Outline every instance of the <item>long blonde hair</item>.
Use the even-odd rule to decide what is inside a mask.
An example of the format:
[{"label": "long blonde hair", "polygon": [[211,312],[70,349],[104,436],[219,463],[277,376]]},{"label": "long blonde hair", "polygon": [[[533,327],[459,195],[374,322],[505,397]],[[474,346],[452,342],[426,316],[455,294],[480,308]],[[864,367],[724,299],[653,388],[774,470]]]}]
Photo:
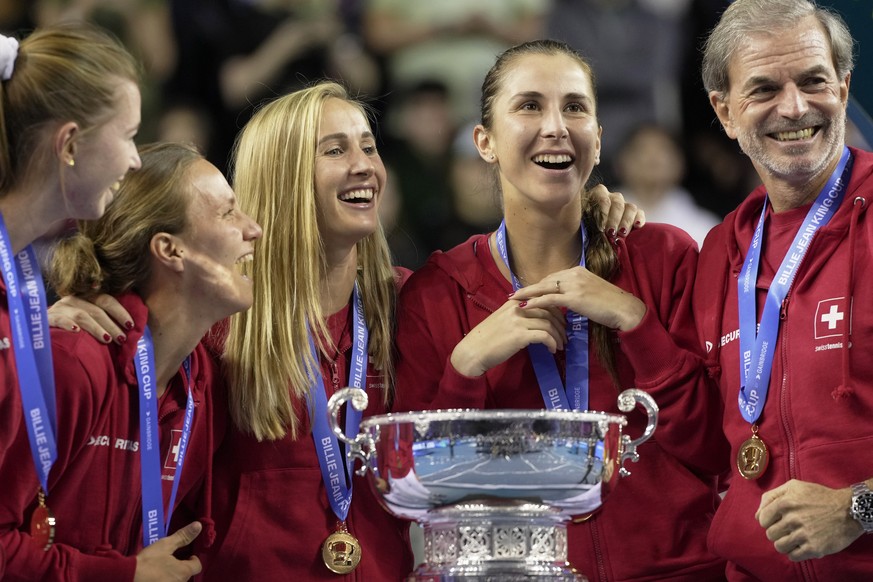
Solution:
[{"label": "long blonde hair", "polygon": [[[299,404],[310,395],[312,373],[320,367],[309,350],[309,333],[330,341],[320,303],[326,271],[325,245],[318,228],[315,177],[316,144],[325,103],[332,98],[349,102],[367,113],[363,105],[351,99],[341,84],[322,82],[274,100],[257,111],[241,133],[234,148],[234,186],[241,208],[260,224],[270,241],[257,252],[250,268],[255,295],[253,308],[232,317],[224,357],[230,383],[230,409],[236,425],[261,440],[282,438],[287,433],[296,439],[300,429]],[[369,334],[369,353],[372,362],[386,378],[385,402],[389,401],[393,376],[392,357],[395,294],[394,277],[387,242],[381,228],[357,243],[358,277]],[[333,346],[320,344],[323,355]]]}]

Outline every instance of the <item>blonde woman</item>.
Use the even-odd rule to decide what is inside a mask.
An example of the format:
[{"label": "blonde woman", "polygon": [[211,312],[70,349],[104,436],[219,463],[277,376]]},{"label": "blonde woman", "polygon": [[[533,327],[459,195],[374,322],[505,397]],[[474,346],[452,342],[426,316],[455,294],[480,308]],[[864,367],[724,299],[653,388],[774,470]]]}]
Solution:
[{"label": "blonde woman", "polygon": [[[292,575],[299,579],[338,580],[332,558],[322,558],[339,531],[351,537],[352,560],[360,559],[349,579],[396,580],[412,568],[406,524],[389,516],[378,504],[364,481],[342,469],[342,456],[313,419],[325,417],[324,402],[336,389],[359,382],[371,395],[367,415],[386,412],[391,394],[391,349],[395,288],[400,278],[393,268],[377,214],[387,178],[366,113],[338,84],[324,83],[279,98],[260,109],[240,134],[235,152],[234,184],[244,206],[271,236],[270,245],[251,265],[256,297],[254,310],[231,321],[223,359],[232,388],[231,410],[237,429],[216,458],[215,506],[228,509],[225,515],[215,515],[219,530],[229,527],[207,563],[205,579],[278,579]],[[323,470],[318,460],[332,453],[340,466]],[[369,365],[356,376],[352,360],[365,357]],[[344,494],[336,501],[331,480],[341,480]],[[349,573],[353,563],[339,568]]]}]

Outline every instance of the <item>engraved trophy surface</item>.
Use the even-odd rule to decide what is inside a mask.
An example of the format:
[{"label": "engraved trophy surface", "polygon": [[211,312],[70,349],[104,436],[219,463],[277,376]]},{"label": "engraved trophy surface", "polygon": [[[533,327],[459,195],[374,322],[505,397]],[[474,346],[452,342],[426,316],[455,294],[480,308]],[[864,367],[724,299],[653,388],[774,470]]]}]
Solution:
[{"label": "engraved trophy surface", "polygon": [[599,508],[621,477],[630,474],[621,466],[625,460],[637,461],[637,447],[654,434],[658,413],[658,407],[647,393],[632,388],[619,394],[619,409],[627,413],[640,403],[649,417],[644,434],[634,440],[622,433],[627,419],[622,415],[588,411],[530,410],[443,410],[386,414],[362,419],[358,436],[347,438],[336,418],[345,401],[361,411],[367,407],[366,392],[346,387],[331,396],[328,406],[331,429],[348,446],[348,457],[362,459],[358,474],[368,473],[368,480],[385,508],[396,516],[420,522],[425,536],[424,561],[409,577],[409,581],[447,582],[458,581],[578,581],[586,579],[567,562],[567,522],[573,517],[589,515]]}]

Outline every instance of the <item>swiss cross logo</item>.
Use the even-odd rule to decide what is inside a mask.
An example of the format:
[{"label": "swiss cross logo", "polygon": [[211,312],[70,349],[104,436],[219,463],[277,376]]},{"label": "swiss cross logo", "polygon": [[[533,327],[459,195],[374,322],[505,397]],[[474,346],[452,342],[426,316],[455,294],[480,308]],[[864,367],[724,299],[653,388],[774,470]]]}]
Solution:
[{"label": "swiss cross logo", "polygon": [[164,465],[164,468],[173,471],[175,471],[178,461],[182,431],[173,429],[171,432],[171,444],[168,450]]},{"label": "swiss cross logo", "polygon": [[822,300],[818,304],[815,316],[815,339],[821,339],[844,336],[851,323],[851,309],[847,310],[845,297],[840,297]]}]

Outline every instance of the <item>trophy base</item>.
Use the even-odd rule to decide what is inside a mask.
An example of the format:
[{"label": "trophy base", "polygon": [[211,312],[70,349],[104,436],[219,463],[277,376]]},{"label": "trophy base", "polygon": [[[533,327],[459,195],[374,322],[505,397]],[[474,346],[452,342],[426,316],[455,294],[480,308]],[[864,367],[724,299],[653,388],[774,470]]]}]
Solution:
[{"label": "trophy base", "polygon": [[431,510],[421,521],[424,535],[424,562],[407,578],[407,582],[541,582],[545,581],[574,582],[588,582],[567,561],[567,542],[566,519],[559,510],[547,505],[502,499],[488,499],[460,503]]},{"label": "trophy base", "polygon": [[484,568],[476,567],[472,568],[456,567],[450,568],[446,571],[439,571],[435,572],[430,569],[419,567],[406,578],[406,582],[543,582],[547,581],[566,582],[588,582],[588,579],[571,568],[555,568],[536,569],[529,566],[524,567],[525,571],[521,572],[517,571],[516,566],[511,564],[502,565],[494,564]]}]

